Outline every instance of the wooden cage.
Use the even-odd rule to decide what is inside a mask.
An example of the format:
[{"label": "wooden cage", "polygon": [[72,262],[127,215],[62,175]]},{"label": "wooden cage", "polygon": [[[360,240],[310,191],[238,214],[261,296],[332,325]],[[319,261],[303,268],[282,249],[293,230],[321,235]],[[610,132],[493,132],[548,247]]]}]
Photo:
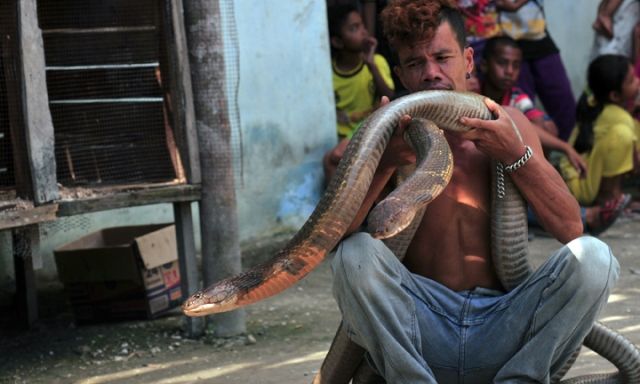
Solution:
[{"label": "wooden cage", "polygon": [[[194,262],[190,203],[200,198],[200,174],[188,61],[181,0],[8,0],[0,3],[0,199],[0,229],[12,229],[14,236],[14,256],[18,289],[29,323],[35,319],[35,286],[33,267],[39,263],[32,259],[29,245],[37,236],[37,224],[61,217],[110,209],[157,203],[173,203],[181,263]],[[184,278],[183,292],[193,291],[187,285],[196,283]]]}]

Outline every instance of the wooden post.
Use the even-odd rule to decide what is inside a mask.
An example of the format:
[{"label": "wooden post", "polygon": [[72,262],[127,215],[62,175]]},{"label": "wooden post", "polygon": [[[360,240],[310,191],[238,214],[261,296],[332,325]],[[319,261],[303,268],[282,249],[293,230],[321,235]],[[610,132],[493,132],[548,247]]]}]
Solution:
[{"label": "wooden post", "polygon": [[[238,232],[237,208],[232,157],[230,125],[226,97],[223,39],[221,31],[222,23],[219,2],[215,0],[189,0],[184,3],[185,23],[189,53],[199,147],[202,182],[202,197],[200,203],[200,212],[202,247],[203,276],[204,284],[208,285],[241,271],[241,259]],[[238,310],[213,316],[215,335],[222,336],[230,336],[245,332],[246,328],[244,310]]]},{"label": "wooden post", "polygon": [[10,94],[16,96],[10,107],[13,147],[16,154],[16,187],[18,196],[32,200],[38,205],[58,199],[54,139],[54,133],[49,106],[42,35],[38,25],[36,0],[17,0],[13,9],[16,19],[13,41],[4,41],[11,46],[9,50],[15,54],[14,64],[5,63],[6,66],[13,69],[11,76],[7,76],[7,87]]},{"label": "wooden post", "polygon": [[[174,217],[176,233],[178,255],[181,279],[181,287],[183,298],[185,299],[199,289],[199,284],[195,245],[192,211],[191,208],[191,202],[174,202]],[[193,318],[185,317],[185,330],[188,337],[193,338],[201,336],[204,332],[204,319],[200,317]]]},{"label": "wooden post", "polygon": [[162,71],[167,71],[169,80],[169,87],[171,91],[169,103],[171,109],[172,125],[174,129],[180,156],[186,173],[188,184],[199,184],[201,181],[200,162],[198,150],[197,134],[195,124],[195,115],[193,101],[193,94],[186,36],[184,27],[183,6],[183,0],[165,0],[163,6],[163,30],[166,43],[166,62],[162,63],[164,67]]},{"label": "wooden post", "polygon": [[15,228],[12,230],[13,240],[13,251],[16,285],[16,300],[20,322],[30,328],[34,325],[38,316],[37,293],[36,282],[33,263],[33,252],[32,241],[36,239],[39,235],[38,225],[24,226],[26,227]]}]

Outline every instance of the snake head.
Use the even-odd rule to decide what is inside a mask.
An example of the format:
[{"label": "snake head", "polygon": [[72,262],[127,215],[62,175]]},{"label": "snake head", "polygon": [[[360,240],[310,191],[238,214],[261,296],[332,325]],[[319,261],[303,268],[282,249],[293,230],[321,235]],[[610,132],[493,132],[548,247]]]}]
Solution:
[{"label": "snake head", "polygon": [[237,296],[231,293],[233,289],[227,281],[222,281],[207,288],[199,291],[191,295],[182,305],[182,310],[185,315],[192,317],[197,317],[217,313],[229,311],[237,308]]},{"label": "snake head", "polygon": [[405,202],[399,199],[389,196],[373,208],[368,217],[367,222],[367,230],[375,239],[386,239],[394,236],[410,225],[415,215],[415,209],[407,206]]}]

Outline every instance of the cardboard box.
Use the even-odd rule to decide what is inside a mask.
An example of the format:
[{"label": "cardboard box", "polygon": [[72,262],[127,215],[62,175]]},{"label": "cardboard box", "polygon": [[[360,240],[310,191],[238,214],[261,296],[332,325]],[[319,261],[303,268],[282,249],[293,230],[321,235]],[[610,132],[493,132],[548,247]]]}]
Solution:
[{"label": "cardboard box", "polygon": [[168,224],[107,228],[93,233],[58,248],[54,252],[59,277],[64,285],[74,311],[77,323],[91,323],[116,320],[153,318],[180,304],[182,299],[174,225]]}]

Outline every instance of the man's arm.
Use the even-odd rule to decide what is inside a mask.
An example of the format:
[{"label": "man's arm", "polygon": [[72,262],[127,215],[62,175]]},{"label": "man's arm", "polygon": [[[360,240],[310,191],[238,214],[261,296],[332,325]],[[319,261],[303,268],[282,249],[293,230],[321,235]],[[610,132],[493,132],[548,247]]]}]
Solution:
[{"label": "man's arm", "polygon": [[[469,132],[462,134],[463,138],[473,141],[478,149],[489,156],[506,165],[513,164],[525,153],[525,144],[532,148],[533,155],[524,165],[509,175],[531,207],[542,227],[560,241],[566,243],[582,235],[583,229],[578,202],[571,194],[564,181],[550,163],[546,160],[537,134],[526,117],[516,109],[512,108],[503,109],[497,104],[489,99],[485,99],[487,105],[497,119],[487,120],[462,118],[461,122],[471,128]],[[512,120],[522,137],[522,142],[512,125]]]}]

